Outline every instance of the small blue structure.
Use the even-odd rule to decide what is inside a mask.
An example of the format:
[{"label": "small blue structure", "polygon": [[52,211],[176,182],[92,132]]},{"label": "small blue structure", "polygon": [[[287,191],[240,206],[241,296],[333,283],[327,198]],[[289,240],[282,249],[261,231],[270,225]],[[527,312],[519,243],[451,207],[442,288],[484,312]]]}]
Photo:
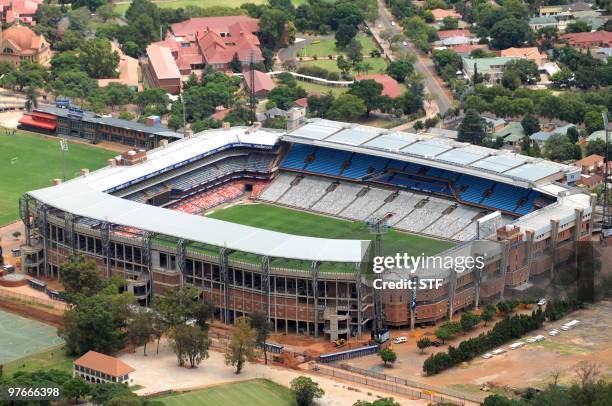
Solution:
[{"label": "small blue structure", "polygon": [[332,362],[360,357],[377,353],[379,350],[379,345],[371,345],[363,347],[344,351],[335,353],[327,354],[319,356],[319,362],[324,363],[328,363]]}]

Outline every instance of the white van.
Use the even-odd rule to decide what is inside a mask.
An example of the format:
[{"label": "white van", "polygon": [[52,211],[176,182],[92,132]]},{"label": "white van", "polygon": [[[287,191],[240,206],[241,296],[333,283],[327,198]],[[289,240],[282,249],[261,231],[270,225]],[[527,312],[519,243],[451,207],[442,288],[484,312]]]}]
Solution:
[{"label": "white van", "polygon": [[484,353],[486,354],[482,355],[482,358],[487,359],[488,359],[492,358],[493,354],[489,353]]},{"label": "white van", "polygon": [[556,336],[560,334],[559,330],[555,329],[551,330],[548,334],[551,336]]},{"label": "white van", "polygon": [[394,343],[397,344],[403,343],[407,342],[407,337],[403,336],[402,336],[394,339]]},{"label": "white van", "polygon": [[525,342],[523,342],[519,341],[519,342],[514,343],[509,346],[510,349],[513,350],[517,349],[525,345]]}]

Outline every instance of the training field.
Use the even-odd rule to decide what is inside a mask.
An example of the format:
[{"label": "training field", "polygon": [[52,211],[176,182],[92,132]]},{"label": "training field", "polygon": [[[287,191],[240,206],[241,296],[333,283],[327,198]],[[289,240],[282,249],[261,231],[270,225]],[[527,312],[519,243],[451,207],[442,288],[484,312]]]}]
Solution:
[{"label": "training field", "polygon": [[[18,131],[16,136],[8,136],[0,131],[0,226],[18,219],[18,200],[24,192],[51,185],[52,178],[63,178],[63,161],[58,139],[51,139]],[[105,165],[107,159],[117,155],[118,153],[87,145],[71,143],[66,154],[67,166],[67,177],[72,178],[78,175],[81,168],[97,169]]]},{"label": "training field", "polygon": [[[215,211],[209,215],[209,217],[232,222],[291,234],[323,238],[346,239],[361,239],[365,240],[373,238],[364,222],[348,221],[285,208],[266,204],[250,204],[246,205],[238,205]],[[405,252],[412,255],[432,255],[454,246],[449,242],[391,230],[388,234],[382,237],[383,255],[392,255]]]},{"label": "training field", "polygon": [[171,406],[177,405],[184,405],[188,406],[193,405],[220,406],[240,405],[259,406],[292,406],[297,404],[290,390],[284,387],[267,380],[258,379],[253,381],[224,385],[195,391],[152,398],[152,400],[161,401],[163,404]]},{"label": "training field", "polygon": [[56,328],[44,324],[36,321],[25,318],[6,312],[0,310],[0,326],[2,326],[0,333],[0,364],[4,364],[10,361],[24,357],[47,349],[51,347],[63,344],[63,340],[57,336]]}]

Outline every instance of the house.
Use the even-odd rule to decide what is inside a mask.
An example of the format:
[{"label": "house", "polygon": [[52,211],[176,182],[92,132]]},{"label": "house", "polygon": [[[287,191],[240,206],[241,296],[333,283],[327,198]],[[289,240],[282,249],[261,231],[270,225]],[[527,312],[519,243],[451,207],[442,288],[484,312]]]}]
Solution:
[{"label": "house", "polygon": [[500,57],[512,57],[523,58],[529,60],[533,62],[539,67],[543,65],[547,60],[547,55],[544,53],[540,53],[537,47],[533,47],[519,48],[512,47],[500,51]]},{"label": "house", "polygon": [[267,95],[275,86],[274,82],[271,77],[267,74],[263,72],[254,69],[252,75],[250,71],[244,72],[244,78],[245,84],[249,91],[253,91],[256,97],[263,97]]},{"label": "house", "polygon": [[567,135],[568,129],[577,127],[573,124],[569,124],[555,128],[551,131],[540,131],[533,134],[529,137],[531,141],[536,142],[541,149],[547,140],[554,134],[558,134]]},{"label": "house", "polygon": [[601,47],[593,50],[591,53],[595,58],[608,62],[607,61],[608,58],[612,57],[612,47],[606,47],[608,48]]},{"label": "house", "polygon": [[541,6],[539,9],[539,14],[541,17],[550,16],[555,17],[559,16],[572,15],[578,12],[583,12],[592,10],[592,5],[588,3],[579,1],[568,4],[560,5],[555,5]]},{"label": "house", "polygon": [[431,12],[434,18],[434,20],[439,22],[443,20],[443,19],[447,17],[454,18],[454,19],[461,20],[462,16],[457,12],[456,11],[451,9],[450,10],[440,9],[442,8],[437,8],[432,10],[431,11]]},{"label": "house", "polygon": [[471,80],[473,79],[475,66],[479,74],[484,76],[485,79],[490,83],[495,83],[500,80],[503,72],[503,68],[506,63],[513,60],[517,60],[520,58],[512,57],[491,57],[487,58],[463,58],[463,69],[466,76]]},{"label": "house", "polygon": [[5,62],[18,67],[23,62],[28,62],[37,63],[45,66],[49,65],[51,57],[51,51],[49,45],[42,35],[38,35],[28,27],[21,25],[14,25],[0,32],[0,62]]},{"label": "house", "polygon": [[36,25],[35,16],[39,6],[44,1],[40,0],[0,0],[0,21],[7,24],[22,23],[33,27]]},{"label": "house", "polygon": [[591,190],[602,183],[603,181],[603,176],[596,174],[589,175],[587,174],[582,174],[581,179],[577,182],[578,186],[584,187],[585,189],[590,190]]},{"label": "house", "polygon": [[163,89],[167,92],[173,94],[180,93],[181,87],[181,74],[170,51],[167,47],[156,45],[155,43],[147,46],[147,63],[145,67],[145,78],[151,87],[158,87]]},{"label": "house", "polygon": [[510,145],[515,148],[519,146],[526,134],[522,125],[520,122],[512,122],[491,134],[492,139],[502,138],[505,145]]},{"label": "house", "polygon": [[368,75],[359,75],[354,77],[355,81],[369,80],[373,80],[382,85],[383,86],[382,95],[387,96],[394,98],[401,96],[401,90],[398,82],[387,74],[370,74]]},{"label": "house", "polygon": [[587,175],[597,173],[602,171],[604,166],[604,157],[599,155],[593,154],[589,156],[575,162],[574,165],[580,168],[582,173]]},{"label": "house", "polygon": [[484,120],[485,124],[485,128],[490,132],[495,132],[501,130],[506,125],[506,121],[503,119],[495,117],[492,118],[484,116],[481,118]]},{"label": "house", "polygon": [[450,50],[458,54],[463,57],[468,57],[474,50],[481,49],[485,51],[488,51],[489,49],[488,45],[484,44],[458,44],[460,45],[455,45],[450,47]]},{"label": "house", "polygon": [[534,17],[530,19],[528,24],[533,31],[537,31],[545,27],[554,27],[559,28],[559,21],[554,17],[549,17],[543,16],[545,17]]},{"label": "house", "polygon": [[[587,139],[588,141],[589,142],[597,140],[601,140],[605,142],[606,140],[606,131],[604,130],[598,130],[600,131],[595,131],[589,135]],[[611,141],[612,139],[612,134],[610,137]]]},{"label": "house", "polygon": [[135,370],[134,368],[115,357],[110,356],[90,350],[85,354],[73,362],[73,377],[82,377],[86,382],[93,383],[124,383],[131,386],[134,382],[132,374]]},{"label": "house", "polygon": [[133,90],[138,90],[139,82],[139,71],[140,69],[138,60],[124,54],[122,50],[113,42],[111,44],[112,50],[118,54],[120,58],[117,70],[118,78],[100,79],[97,80],[99,87],[104,87],[111,83],[118,83],[127,85]]},{"label": "house", "polygon": [[587,32],[563,34],[559,37],[561,41],[567,41],[567,43],[573,46],[581,48],[597,48],[604,47],[602,48],[612,47],[612,32],[606,31],[597,31],[595,32]]},{"label": "house", "polygon": [[454,37],[449,37],[436,42],[435,44],[444,46],[445,47],[450,47],[460,45],[465,45],[472,44],[475,42],[477,42],[477,38],[473,37],[461,36],[456,36]]},{"label": "house", "polygon": [[475,38],[476,36],[475,34],[471,32],[467,29],[456,29],[452,30],[438,30],[437,33],[438,36],[441,41],[451,38],[456,37]]}]

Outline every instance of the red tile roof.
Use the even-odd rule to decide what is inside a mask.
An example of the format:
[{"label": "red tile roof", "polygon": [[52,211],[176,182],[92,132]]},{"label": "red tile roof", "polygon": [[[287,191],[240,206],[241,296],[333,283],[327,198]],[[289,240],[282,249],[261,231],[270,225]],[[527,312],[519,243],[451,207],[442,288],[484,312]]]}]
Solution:
[{"label": "red tile roof", "polygon": [[581,167],[584,166],[591,166],[599,162],[603,163],[603,157],[595,154],[593,154],[589,156],[575,162],[575,166]]},{"label": "red tile roof", "polygon": [[212,114],[211,115],[210,117],[217,120],[222,120],[232,111],[231,107],[230,109],[226,109],[220,110]]},{"label": "red tile roof", "polygon": [[136,370],[135,369],[117,358],[93,351],[90,351],[73,362],[74,364],[110,375],[116,377],[120,377]]},{"label": "red tile roof", "polygon": [[475,34],[471,32],[467,29],[457,29],[453,30],[441,30],[437,31],[437,34],[440,40],[456,37],[475,37]]},{"label": "red tile roof", "polygon": [[450,9],[451,10],[440,9],[442,8],[438,8],[431,10],[431,12],[435,20],[438,21],[442,20],[446,17],[451,17],[457,19],[461,19],[461,15],[454,10]]},{"label": "red tile roof", "polygon": [[355,81],[368,80],[373,80],[379,83],[383,86],[382,94],[394,98],[400,96],[401,92],[398,82],[396,80],[385,74],[371,74],[369,75],[363,75],[355,76]]},{"label": "red tile roof", "polygon": [[263,61],[263,56],[259,47],[259,41],[255,35],[247,32],[242,32],[227,39],[222,37],[217,32],[208,30],[198,36],[198,44],[204,56],[204,60],[209,64],[226,64],[230,62],[235,54],[238,54],[239,59],[244,62],[248,61],[252,58],[254,62]]},{"label": "red tile roof", "polygon": [[461,44],[459,45],[453,46],[450,48],[453,52],[460,53],[470,53],[475,50],[478,49],[489,50],[488,45],[484,44]]},{"label": "red tile roof", "polygon": [[150,63],[158,79],[173,79],[178,78],[180,79],[181,75],[169,49],[163,46],[152,44],[147,47],[147,55]]},{"label": "red tile roof", "polygon": [[308,106],[308,97],[303,97],[305,98],[301,98],[294,101],[294,103],[304,108]]},{"label": "red tile roof", "polygon": [[18,123],[39,128],[51,130],[55,130],[57,125],[55,122],[51,122],[33,119],[32,115],[25,114],[19,119]]},{"label": "red tile roof", "polygon": [[606,47],[612,46],[612,32],[606,31],[597,31],[595,32],[585,32],[564,34],[559,37],[562,40],[566,40],[572,45],[586,45],[593,44]]},{"label": "red tile roof", "polygon": [[246,16],[221,16],[219,17],[200,17],[194,18],[178,23],[172,24],[171,29],[174,35],[177,36],[193,35],[206,30],[212,30],[218,32],[229,32],[233,35],[232,30],[245,31],[252,33],[255,33],[259,31],[259,20]]},{"label": "red tile roof", "polygon": [[275,85],[271,77],[267,74],[258,70],[254,70],[253,76],[254,86],[251,82],[251,76],[250,72],[244,72],[244,79],[246,84],[248,88],[254,90],[255,93],[264,92],[268,92],[272,90],[275,86]]}]

